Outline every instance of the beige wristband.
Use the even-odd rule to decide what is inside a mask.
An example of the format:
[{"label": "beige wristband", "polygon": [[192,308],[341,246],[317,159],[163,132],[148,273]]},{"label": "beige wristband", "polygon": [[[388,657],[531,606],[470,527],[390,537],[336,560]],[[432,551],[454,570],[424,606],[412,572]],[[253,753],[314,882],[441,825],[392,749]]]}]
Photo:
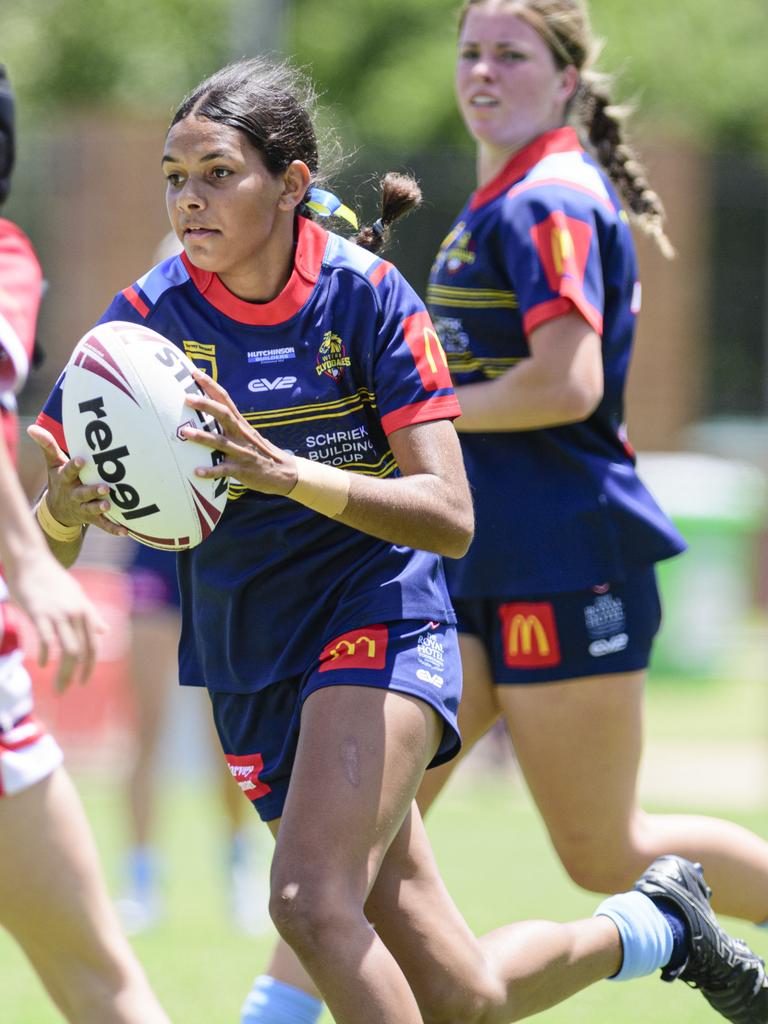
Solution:
[{"label": "beige wristband", "polygon": [[68,543],[80,539],[82,532],[82,526],[66,526],[62,524],[54,517],[49,508],[46,493],[41,499],[36,508],[35,513],[38,522],[42,529],[51,539],[59,542]]},{"label": "beige wristband", "polygon": [[292,490],[288,493],[288,497],[330,518],[336,518],[344,512],[348,503],[350,486],[350,474],[343,470],[297,456],[296,461],[298,476],[297,481]]}]

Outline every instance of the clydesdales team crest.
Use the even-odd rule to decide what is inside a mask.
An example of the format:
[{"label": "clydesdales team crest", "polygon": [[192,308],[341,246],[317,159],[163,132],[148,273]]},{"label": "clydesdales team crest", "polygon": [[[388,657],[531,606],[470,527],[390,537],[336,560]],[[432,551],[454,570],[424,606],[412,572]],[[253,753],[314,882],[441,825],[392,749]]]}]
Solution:
[{"label": "clydesdales team crest", "polygon": [[350,358],[347,354],[344,343],[338,335],[329,331],[324,334],[323,339],[318,351],[316,369],[318,375],[323,374],[338,382],[344,377],[346,370],[351,364]]},{"label": "clydesdales team crest", "polygon": [[471,231],[467,230],[465,221],[460,221],[443,240],[432,268],[432,274],[436,273],[444,267],[449,274],[455,274],[465,266],[474,264],[477,258],[476,249],[476,244],[473,240]]}]

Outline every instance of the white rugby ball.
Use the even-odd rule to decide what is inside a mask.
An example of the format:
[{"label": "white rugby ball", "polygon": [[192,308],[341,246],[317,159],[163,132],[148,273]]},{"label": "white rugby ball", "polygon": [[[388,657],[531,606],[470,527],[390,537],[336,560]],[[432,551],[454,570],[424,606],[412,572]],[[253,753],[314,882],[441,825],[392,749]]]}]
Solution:
[{"label": "white rugby ball", "polygon": [[192,376],[193,364],[179,348],[156,332],[131,322],[113,321],[98,325],[80,339],[67,365],[64,379],[62,421],[69,458],[82,457],[87,461],[79,476],[88,485],[102,481],[109,485],[110,521],[125,527],[136,540],[155,549],[182,550],[196,546],[213,531],[227,501],[227,480],[195,477],[196,467],[215,464],[223,458],[218,452],[181,438],[180,427],[187,425],[219,433],[217,421],[185,404],[188,394],[202,393]]}]

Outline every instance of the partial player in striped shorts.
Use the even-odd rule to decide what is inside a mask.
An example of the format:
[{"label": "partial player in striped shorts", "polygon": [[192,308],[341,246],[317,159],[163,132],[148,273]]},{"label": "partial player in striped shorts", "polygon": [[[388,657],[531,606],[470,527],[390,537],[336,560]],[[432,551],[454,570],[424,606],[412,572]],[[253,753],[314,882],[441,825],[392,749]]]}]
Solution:
[{"label": "partial player in striped shorts", "polygon": [[[0,560],[6,581],[0,576],[0,922],[20,944],[63,1016],[74,1024],[170,1024],[121,930],[108,896],[90,829],[72,782],[61,765],[62,755],[57,743],[34,718],[30,678],[24,667],[15,609],[10,608],[9,597],[26,613],[39,639],[41,663],[49,660],[54,643],[59,651],[56,687],[63,690],[78,670],[84,680],[94,665],[96,635],[104,624],[74,579],[53,559],[34,520],[15,470],[13,458],[17,432],[15,394],[24,383],[30,363],[42,280],[40,267],[28,238],[9,220],[0,219]],[[0,64],[0,205],[7,196],[14,153],[13,100],[4,70]]]}]

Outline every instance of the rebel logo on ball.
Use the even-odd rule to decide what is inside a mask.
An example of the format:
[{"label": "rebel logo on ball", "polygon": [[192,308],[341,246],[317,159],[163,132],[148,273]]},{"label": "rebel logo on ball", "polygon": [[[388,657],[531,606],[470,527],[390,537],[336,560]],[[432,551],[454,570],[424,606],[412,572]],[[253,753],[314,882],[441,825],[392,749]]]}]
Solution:
[{"label": "rebel logo on ball", "polygon": [[102,481],[110,486],[110,498],[122,511],[125,519],[132,520],[141,518],[159,511],[157,504],[141,505],[141,498],[135,487],[123,482],[126,474],[125,460],[131,455],[126,444],[113,447],[113,433],[106,419],[103,397],[96,397],[91,400],[79,403],[78,408],[82,415],[94,417],[86,423],[83,432],[85,441],[93,455],[93,460]]}]

